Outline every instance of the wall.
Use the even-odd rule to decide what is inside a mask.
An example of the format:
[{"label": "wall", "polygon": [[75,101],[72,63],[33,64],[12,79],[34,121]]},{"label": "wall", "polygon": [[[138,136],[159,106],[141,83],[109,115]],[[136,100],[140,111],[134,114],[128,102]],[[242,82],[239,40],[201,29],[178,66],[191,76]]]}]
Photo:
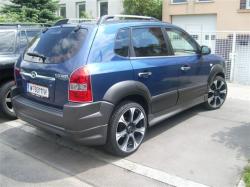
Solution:
[{"label": "wall", "polygon": [[170,4],[170,0],[163,0],[163,20],[169,22],[171,22],[171,16],[174,15],[189,15],[212,14],[217,14],[217,25],[216,27],[218,31],[229,30],[236,30],[249,31],[250,29],[250,10],[240,10],[240,0],[214,0],[213,2],[207,3],[199,3],[195,1],[197,0],[187,0],[190,2],[186,4],[182,4],[174,5]]},{"label": "wall", "polygon": [[[67,18],[77,18],[76,7],[76,3],[80,2],[84,2],[85,1],[77,0],[60,0],[60,4],[66,4],[66,14]],[[122,0],[108,0],[109,4],[108,11],[110,15],[116,14],[120,14],[122,12],[123,8],[122,4]],[[98,0],[86,0],[86,11],[88,14],[89,15],[93,17],[93,18],[97,18],[98,16]]]}]

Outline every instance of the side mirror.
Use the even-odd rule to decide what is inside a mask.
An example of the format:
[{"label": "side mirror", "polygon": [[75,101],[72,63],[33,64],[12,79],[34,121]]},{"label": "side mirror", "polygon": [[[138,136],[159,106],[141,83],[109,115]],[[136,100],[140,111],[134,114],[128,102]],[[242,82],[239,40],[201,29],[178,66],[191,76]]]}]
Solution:
[{"label": "side mirror", "polygon": [[205,46],[201,46],[201,47],[200,51],[201,55],[206,55],[211,54],[211,49],[209,47]]}]

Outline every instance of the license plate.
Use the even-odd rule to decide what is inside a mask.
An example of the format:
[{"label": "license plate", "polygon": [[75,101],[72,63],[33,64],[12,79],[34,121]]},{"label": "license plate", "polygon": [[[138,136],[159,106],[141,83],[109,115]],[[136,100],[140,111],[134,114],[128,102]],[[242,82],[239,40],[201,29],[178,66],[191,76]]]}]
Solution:
[{"label": "license plate", "polygon": [[27,86],[27,92],[32,94],[33,95],[44,98],[49,98],[49,89],[47,87],[41,86],[34,84],[28,83]]}]

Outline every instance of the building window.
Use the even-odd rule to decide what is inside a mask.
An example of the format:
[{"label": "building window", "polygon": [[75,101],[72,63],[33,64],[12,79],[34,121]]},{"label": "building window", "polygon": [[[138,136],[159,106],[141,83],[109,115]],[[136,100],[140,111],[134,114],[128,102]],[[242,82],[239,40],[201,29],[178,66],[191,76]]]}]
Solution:
[{"label": "building window", "polygon": [[247,0],[246,3],[246,9],[250,9],[250,0]]},{"label": "building window", "polygon": [[84,2],[80,2],[76,3],[76,8],[77,18],[85,18],[86,16],[86,3]]},{"label": "building window", "polygon": [[197,0],[197,2],[205,3],[208,2],[213,2],[213,0]]},{"label": "building window", "polygon": [[250,9],[250,0],[240,0],[240,9]]},{"label": "building window", "polygon": [[61,4],[60,6],[59,4],[59,8],[58,15],[64,18],[66,18],[66,5],[65,4]]},{"label": "building window", "polygon": [[187,3],[187,0],[171,0],[171,3],[174,4],[178,4]]},{"label": "building window", "polygon": [[99,17],[106,15],[108,15],[108,1],[101,0],[99,1],[98,2],[98,13]]}]

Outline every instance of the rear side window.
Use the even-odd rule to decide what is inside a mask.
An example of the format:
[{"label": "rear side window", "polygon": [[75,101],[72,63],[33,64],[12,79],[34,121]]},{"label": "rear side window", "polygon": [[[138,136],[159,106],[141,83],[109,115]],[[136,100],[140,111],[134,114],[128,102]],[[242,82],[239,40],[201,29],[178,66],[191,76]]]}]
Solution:
[{"label": "rear side window", "polygon": [[129,55],[129,42],[130,44],[129,35],[129,29],[122,29],[118,32],[115,43],[115,48],[114,50],[116,54],[124,57],[128,57]]},{"label": "rear side window", "polygon": [[134,50],[136,57],[140,57],[159,56],[167,56],[168,54],[167,46],[162,32],[161,28],[155,27],[157,28],[139,28],[133,29],[132,36],[132,41]]},{"label": "rear side window", "polygon": [[65,61],[69,59],[75,55],[80,49],[85,39],[87,34],[87,30],[85,29],[77,29],[74,27],[58,27],[56,28],[51,28],[37,37],[33,40],[32,41],[25,54],[24,59],[25,60],[33,62],[39,62],[43,61],[45,63],[60,63]]}]

